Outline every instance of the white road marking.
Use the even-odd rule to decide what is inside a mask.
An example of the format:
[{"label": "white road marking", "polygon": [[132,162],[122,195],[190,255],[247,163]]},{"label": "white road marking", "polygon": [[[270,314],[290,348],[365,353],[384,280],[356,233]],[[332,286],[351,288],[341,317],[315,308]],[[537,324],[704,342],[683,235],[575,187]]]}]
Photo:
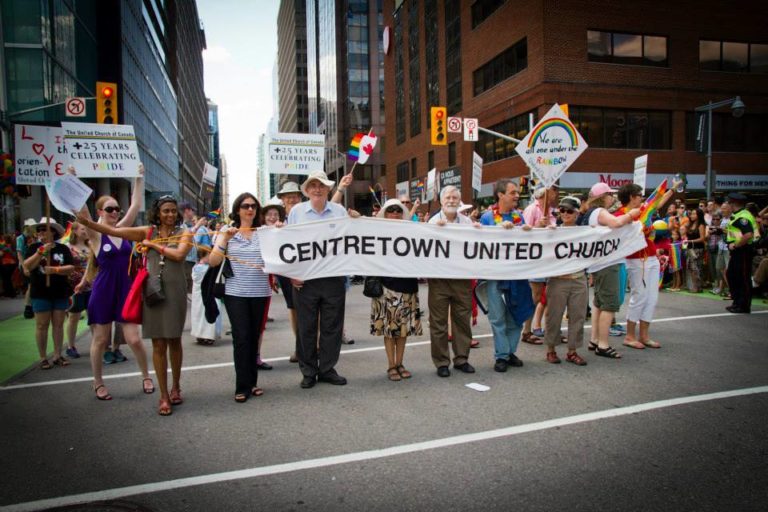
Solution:
[{"label": "white road marking", "polygon": [[641,413],[666,408],[702,402],[764,393],[768,393],[768,385],[657,401],[610,409],[510,427],[443,438],[373,450],[252,468],[123,487],[21,503],[2,507],[3,511],[20,512],[68,506],[96,501],[111,500],[132,496],[218,483],[319,468],[330,466],[385,458],[400,455],[500,438],[577,424]]},{"label": "white road marking", "polygon": [[[93,377],[82,377],[84,378],[64,379],[14,385],[0,387],[0,391],[7,391],[31,388],[93,381]],[[655,319],[652,323],[659,323],[710,318],[729,317],[741,317],[745,316],[729,313],[716,313]],[[183,367],[182,372],[232,367],[232,362],[220,363]],[[108,380],[137,377],[141,376],[141,372],[130,372],[103,376],[103,380]],[[350,354],[384,350],[383,346],[342,350],[340,354]],[[274,362],[287,361],[288,357],[284,356],[264,359],[265,362]],[[429,340],[408,342],[408,346],[418,346],[430,344]],[[492,334],[473,335],[474,339],[491,338]],[[762,314],[768,314],[768,310],[754,311],[751,315]],[[590,329],[592,325],[585,325],[585,329]],[[568,330],[563,325],[562,330]],[[149,374],[155,374],[151,370]]]}]

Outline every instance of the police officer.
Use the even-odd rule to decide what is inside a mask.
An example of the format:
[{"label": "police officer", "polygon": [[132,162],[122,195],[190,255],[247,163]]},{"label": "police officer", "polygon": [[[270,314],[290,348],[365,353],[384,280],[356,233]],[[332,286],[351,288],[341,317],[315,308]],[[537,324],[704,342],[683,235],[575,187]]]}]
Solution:
[{"label": "police officer", "polygon": [[745,195],[738,193],[733,193],[728,196],[728,202],[733,206],[733,213],[726,229],[726,240],[730,253],[730,261],[728,265],[726,274],[734,304],[725,308],[732,313],[751,313],[751,269],[753,254],[753,244],[755,240],[755,234],[759,232],[755,218],[745,207],[747,200]]}]

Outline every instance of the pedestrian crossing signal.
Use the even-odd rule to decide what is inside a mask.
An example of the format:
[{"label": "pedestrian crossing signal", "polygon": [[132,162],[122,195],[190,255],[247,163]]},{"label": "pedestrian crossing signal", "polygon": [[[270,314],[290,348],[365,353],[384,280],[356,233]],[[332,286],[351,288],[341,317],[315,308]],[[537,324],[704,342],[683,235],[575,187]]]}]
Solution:
[{"label": "pedestrian crossing signal", "polygon": [[431,145],[447,145],[447,111],[446,107],[431,107]]}]

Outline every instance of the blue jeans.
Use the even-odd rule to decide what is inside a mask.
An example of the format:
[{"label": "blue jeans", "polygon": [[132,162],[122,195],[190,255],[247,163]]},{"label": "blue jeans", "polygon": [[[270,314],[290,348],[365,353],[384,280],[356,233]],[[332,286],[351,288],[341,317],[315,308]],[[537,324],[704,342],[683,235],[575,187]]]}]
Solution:
[{"label": "blue jeans", "polygon": [[491,325],[494,341],[494,345],[495,359],[507,359],[510,355],[515,353],[518,345],[522,329],[522,325],[517,324],[508,310],[502,299],[502,295],[498,288],[498,281],[488,281],[486,288],[487,292],[488,312],[487,316]]}]

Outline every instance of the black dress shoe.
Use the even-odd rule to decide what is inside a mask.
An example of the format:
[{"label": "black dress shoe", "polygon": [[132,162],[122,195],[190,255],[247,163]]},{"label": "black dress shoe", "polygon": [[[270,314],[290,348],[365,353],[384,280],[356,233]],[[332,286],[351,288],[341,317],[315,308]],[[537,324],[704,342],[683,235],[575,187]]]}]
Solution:
[{"label": "black dress shoe", "polygon": [[494,366],[494,371],[499,372],[506,372],[507,370],[508,365],[508,361],[505,359],[497,359]]},{"label": "black dress shoe", "polygon": [[515,354],[511,354],[508,359],[507,361],[509,365],[509,366],[518,367],[522,367],[523,363]]},{"label": "black dress shoe", "polygon": [[314,387],[316,383],[316,378],[314,377],[310,377],[306,376],[302,379],[301,384],[300,383],[301,388],[308,389]]},{"label": "black dress shoe", "polygon": [[449,377],[450,375],[450,369],[446,366],[442,366],[437,368],[437,375],[440,377]]},{"label": "black dress shoe", "polygon": [[333,371],[321,375],[317,378],[321,382],[325,382],[334,385],[347,385],[347,379],[339,375],[335,371],[331,370]]},{"label": "black dress shoe", "polygon": [[732,313],[739,314],[749,314],[752,312],[736,306],[729,306],[725,308],[727,309],[726,310]]},{"label": "black dress shoe", "polygon": [[475,373],[475,368],[467,362],[464,363],[460,365],[454,365],[454,368],[461,371],[465,373]]},{"label": "black dress shoe", "polygon": [[258,364],[257,367],[259,370],[272,370],[273,368],[273,366],[265,362],[262,362]]}]

